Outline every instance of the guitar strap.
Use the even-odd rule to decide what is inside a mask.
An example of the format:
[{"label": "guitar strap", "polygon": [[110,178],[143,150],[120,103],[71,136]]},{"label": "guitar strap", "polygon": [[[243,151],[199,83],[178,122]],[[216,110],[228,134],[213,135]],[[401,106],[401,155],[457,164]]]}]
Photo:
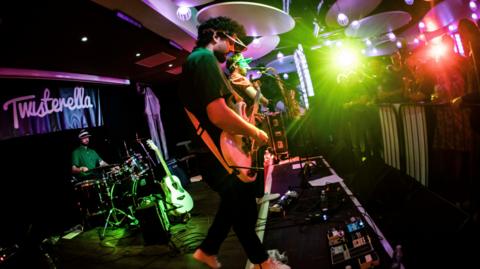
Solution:
[{"label": "guitar strap", "polygon": [[204,142],[226,170],[229,174],[236,174],[235,170],[230,167],[226,162],[220,153],[217,146],[215,144],[211,137],[205,129],[201,127],[200,123],[194,114],[190,112],[187,108],[183,107],[186,112],[193,125],[198,136],[200,136]]}]

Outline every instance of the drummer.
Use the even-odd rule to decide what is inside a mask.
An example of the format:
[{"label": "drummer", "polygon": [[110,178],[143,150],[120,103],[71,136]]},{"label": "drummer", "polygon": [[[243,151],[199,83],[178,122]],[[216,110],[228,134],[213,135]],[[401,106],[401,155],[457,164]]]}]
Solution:
[{"label": "drummer", "polygon": [[102,167],[110,165],[102,159],[95,150],[89,147],[90,138],[91,136],[87,130],[82,129],[78,136],[81,145],[73,151],[72,156],[72,174],[76,177],[81,178],[85,178],[93,175],[89,170],[99,167]]}]

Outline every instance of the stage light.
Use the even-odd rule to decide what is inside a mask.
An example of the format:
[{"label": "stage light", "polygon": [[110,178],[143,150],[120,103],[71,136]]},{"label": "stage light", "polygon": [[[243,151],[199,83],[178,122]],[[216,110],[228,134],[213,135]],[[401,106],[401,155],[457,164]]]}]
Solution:
[{"label": "stage light", "polygon": [[447,51],[447,47],[442,43],[438,43],[431,46],[429,55],[432,57],[438,62],[440,58],[444,56],[445,55]]},{"label": "stage light", "polygon": [[284,73],[283,76],[284,80],[288,80],[289,76],[288,73]]},{"label": "stage light", "polygon": [[141,53],[136,53],[135,55],[136,57],[140,57],[141,55]]},{"label": "stage light", "polygon": [[422,20],[421,22],[419,22],[418,26],[420,31],[423,31],[425,28],[425,24]]},{"label": "stage light", "polygon": [[418,45],[420,42],[421,41],[417,38],[415,38],[414,41],[414,43]]},{"label": "stage light", "polygon": [[339,13],[337,16],[337,21],[339,25],[343,26],[347,26],[349,22],[349,19],[347,15],[343,13]]},{"label": "stage light", "polygon": [[476,1],[470,1],[469,4],[469,6],[472,11],[476,11],[478,7],[477,6]]},{"label": "stage light", "polygon": [[463,56],[465,56],[465,51],[459,34],[457,32],[454,36],[455,44],[455,48],[457,48],[458,53]]},{"label": "stage light", "polygon": [[414,1],[415,0],[405,0],[405,3],[408,5],[413,5]]},{"label": "stage light", "polygon": [[478,15],[476,13],[472,13],[471,16],[472,19],[476,21],[477,19],[478,21]]},{"label": "stage light", "polygon": [[401,41],[397,41],[396,44],[397,48],[400,48],[398,49],[402,48],[402,42]]},{"label": "stage light", "polygon": [[81,39],[82,42],[87,42],[88,41],[88,37],[87,36],[83,36]]},{"label": "stage light", "polygon": [[391,42],[392,40],[392,42],[396,40],[396,35],[392,32],[391,32],[387,34],[387,38],[388,37]]},{"label": "stage light", "polygon": [[456,25],[452,24],[451,23],[448,27],[449,31],[451,32],[455,32],[457,29]]},{"label": "stage light", "polygon": [[358,29],[360,25],[358,21],[359,20],[353,20],[351,24],[354,29]]},{"label": "stage light", "polygon": [[192,17],[192,13],[190,8],[189,7],[181,6],[179,7],[178,8],[176,14],[178,19],[179,19],[183,21],[188,21]]},{"label": "stage light", "polygon": [[337,67],[338,67],[343,70],[341,71],[348,69],[352,69],[356,67],[358,63],[358,56],[355,50],[351,48],[344,47],[336,51],[333,56],[333,60]]}]

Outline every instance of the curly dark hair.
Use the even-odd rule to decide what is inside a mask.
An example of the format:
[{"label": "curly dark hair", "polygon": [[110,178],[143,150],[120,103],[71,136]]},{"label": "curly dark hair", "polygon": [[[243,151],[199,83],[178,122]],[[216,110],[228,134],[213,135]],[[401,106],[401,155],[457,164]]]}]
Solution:
[{"label": "curly dark hair", "polygon": [[246,36],[244,27],[237,22],[227,17],[221,16],[209,19],[203,23],[198,27],[198,38],[196,44],[197,47],[205,47],[212,39],[215,31],[219,31],[224,32],[229,35],[236,34],[239,39],[244,40]]}]

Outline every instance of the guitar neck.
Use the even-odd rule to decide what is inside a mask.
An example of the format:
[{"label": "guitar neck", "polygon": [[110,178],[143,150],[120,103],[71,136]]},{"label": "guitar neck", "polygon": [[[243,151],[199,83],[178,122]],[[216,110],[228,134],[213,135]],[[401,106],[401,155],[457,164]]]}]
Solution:
[{"label": "guitar neck", "polygon": [[254,124],[255,122],[255,114],[257,114],[259,107],[259,102],[261,98],[261,92],[259,88],[260,87],[254,87],[256,90],[257,91],[255,97],[251,114],[249,119],[250,123]]},{"label": "guitar neck", "polygon": [[165,170],[167,176],[170,177],[171,177],[171,173],[163,157],[163,156],[158,148],[154,148],[153,150],[154,150],[158,158],[159,158],[164,170]]}]

